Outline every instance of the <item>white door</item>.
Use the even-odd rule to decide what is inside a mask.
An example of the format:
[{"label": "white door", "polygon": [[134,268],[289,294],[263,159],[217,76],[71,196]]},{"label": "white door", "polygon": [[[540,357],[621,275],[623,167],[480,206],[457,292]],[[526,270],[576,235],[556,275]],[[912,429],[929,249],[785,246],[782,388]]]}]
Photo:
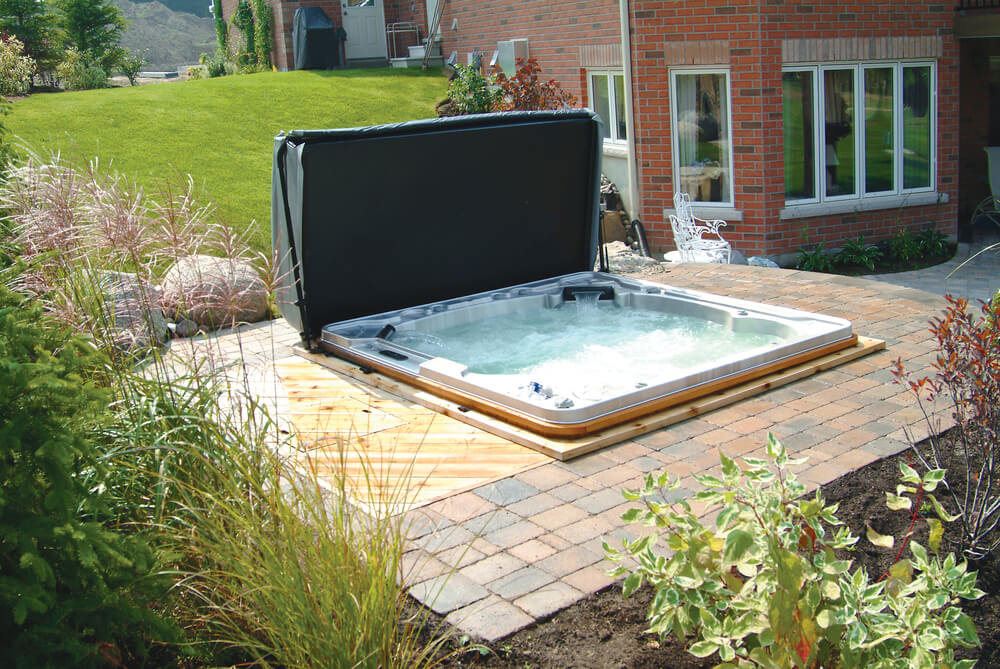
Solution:
[{"label": "white door", "polygon": [[347,36],[345,44],[346,58],[350,60],[354,59],[385,58],[387,54],[386,49],[386,42],[383,0],[341,0],[343,16],[343,26]]}]

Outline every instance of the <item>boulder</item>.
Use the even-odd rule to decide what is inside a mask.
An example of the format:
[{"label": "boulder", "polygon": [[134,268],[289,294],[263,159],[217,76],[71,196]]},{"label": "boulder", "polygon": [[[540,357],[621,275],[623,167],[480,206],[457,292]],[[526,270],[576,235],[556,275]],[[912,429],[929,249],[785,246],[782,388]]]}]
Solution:
[{"label": "boulder", "polygon": [[108,317],[107,321],[113,332],[113,342],[116,347],[125,351],[135,351],[162,345],[169,337],[168,324],[160,308],[161,294],[160,289],[146,282],[135,274],[130,273],[106,271],[101,273],[98,278],[101,290],[103,308]]},{"label": "boulder", "polygon": [[193,255],[179,260],[169,269],[163,280],[163,307],[168,316],[176,322],[187,319],[206,329],[213,329],[245,322],[256,322],[264,319],[268,312],[268,293],[265,285],[256,269],[249,263],[242,260],[201,255]]},{"label": "boulder", "polygon": [[774,268],[779,268],[779,265],[775,262],[765,257],[759,256],[753,256],[748,259],[748,263],[750,266],[754,266]]}]

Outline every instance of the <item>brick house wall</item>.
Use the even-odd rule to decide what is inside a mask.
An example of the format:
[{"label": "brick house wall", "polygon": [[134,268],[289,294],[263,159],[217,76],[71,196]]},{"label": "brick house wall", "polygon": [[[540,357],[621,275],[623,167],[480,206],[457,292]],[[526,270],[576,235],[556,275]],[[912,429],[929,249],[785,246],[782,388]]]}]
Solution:
[{"label": "brick house wall", "polygon": [[[730,86],[734,209],[742,215],[731,215],[726,234],[744,254],[776,256],[793,253],[806,242],[824,242],[828,248],[862,232],[870,242],[890,237],[901,227],[916,230],[934,224],[943,232],[955,234],[958,202],[958,45],[952,34],[954,7],[938,1],[899,3],[850,0],[688,0],[684,2],[630,1],[634,98],[634,127],[641,207],[631,213],[643,220],[653,248],[672,248],[672,237],[663,209],[671,207],[674,190],[671,130],[670,69],[687,66],[721,67],[729,70]],[[782,64],[918,59],[935,59],[937,82],[936,188],[941,199],[924,205],[793,218],[785,210],[783,141]],[[500,1],[449,0],[442,19],[442,53],[459,52],[459,63],[475,48],[489,57],[499,40],[528,38],[530,55],[538,59],[545,77],[553,77],[587,105],[586,66],[621,67],[618,1],[597,0],[508,3]],[[456,18],[457,30],[449,30]]]},{"label": "brick house wall", "polygon": [[[735,210],[742,211],[742,220],[731,222],[725,233],[743,253],[777,255],[795,252],[804,242],[802,234],[807,228],[809,243],[825,242],[827,247],[863,232],[869,241],[890,237],[899,227],[918,228],[935,222],[944,233],[956,232],[958,145],[958,50],[951,32],[953,6],[938,2],[887,3],[834,0],[815,2],[804,0],[691,0],[669,3],[638,0],[632,2],[633,76],[635,83],[636,131],[643,219],[654,246],[669,246],[670,235],[661,210],[669,206],[674,187],[671,166],[669,70],[672,64],[721,65],[729,67],[731,92]],[[781,219],[784,197],[782,62],[884,60],[935,56],[937,63],[937,188],[950,200],[944,204],[796,219]],[[704,53],[708,45],[715,46],[714,53]]]}]

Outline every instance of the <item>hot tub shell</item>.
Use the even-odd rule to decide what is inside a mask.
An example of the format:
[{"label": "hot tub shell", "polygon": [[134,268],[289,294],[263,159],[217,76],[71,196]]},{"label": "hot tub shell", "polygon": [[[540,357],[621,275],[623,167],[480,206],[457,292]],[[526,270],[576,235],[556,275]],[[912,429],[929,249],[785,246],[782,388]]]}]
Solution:
[{"label": "hot tub shell", "polygon": [[[282,315],[300,331],[304,343],[454,401],[549,437],[576,438],[855,344],[857,339],[847,321],[592,271],[599,246],[600,120],[587,110],[479,115],[366,128],[294,132],[276,137],[272,194],[272,238],[284,277],[276,295]],[[546,397],[509,394],[511,379],[472,372],[466,364],[393,342],[386,332],[413,330],[429,333],[451,324],[516,310],[556,308],[575,297],[576,289],[596,289],[622,309],[647,309],[698,316],[736,330],[747,329],[782,336],[780,344],[738,359],[722,352],[717,360],[669,378],[642,379],[634,389],[597,399],[573,397],[572,406],[559,405],[553,398],[572,395],[572,389]]]},{"label": "hot tub shell", "polygon": [[[854,345],[857,339],[846,320],[596,272],[583,272],[331,324],[323,328],[319,346],[338,356],[435,393],[456,402],[553,438],[582,436],[796,364]],[[651,310],[705,319],[736,331],[773,335],[781,341],[777,345],[755,348],[747,354],[720,354],[717,359],[670,376],[636,378],[636,389],[597,398],[580,396],[570,387],[550,387],[538,392],[511,392],[512,388],[529,388],[538,381],[528,374],[493,374],[472,372],[465,363],[440,357],[418,346],[393,342],[393,336],[409,332],[429,334],[472,320],[537,309],[565,308],[578,291],[604,291],[602,299],[612,300],[617,308]]]}]

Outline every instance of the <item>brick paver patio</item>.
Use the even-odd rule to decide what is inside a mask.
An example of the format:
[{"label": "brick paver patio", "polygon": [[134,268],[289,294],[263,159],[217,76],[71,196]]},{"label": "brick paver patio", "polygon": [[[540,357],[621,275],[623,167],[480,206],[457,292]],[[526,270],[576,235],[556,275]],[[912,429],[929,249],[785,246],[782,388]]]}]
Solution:
[{"label": "brick paver patio", "polygon": [[[886,340],[886,350],[735,404],[567,462],[555,461],[409,512],[411,549],[405,559],[410,594],[466,633],[487,640],[499,639],[609,585],[601,544],[634,537],[635,528],[626,528],[619,516],[631,505],[620,496],[621,487],[639,487],[646,473],[666,469],[685,478],[683,490],[695,490],[691,475],[719,466],[719,453],[762,456],[768,432],[773,433],[797,456],[810,457],[798,474],[809,486],[819,486],[882,457],[907,448],[907,430],[918,440],[927,434],[911,394],[893,383],[889,364],[899,356],[913,373],[928,374],[934,346],[926,323],[947,304],[941,296],[880,282],[796,271],[742,266],[676,265],[664,273],[640,277],[683,287],[851,319],[857,334]],[[261,396],[275,397],[281,411],[280,393],[265,372],[269,361],[286,356],[296,337],[285,324],[279,323],[244,331],[239,348],[225,342],[226,334],[216,341],[231,354],[261,363]]]}]

